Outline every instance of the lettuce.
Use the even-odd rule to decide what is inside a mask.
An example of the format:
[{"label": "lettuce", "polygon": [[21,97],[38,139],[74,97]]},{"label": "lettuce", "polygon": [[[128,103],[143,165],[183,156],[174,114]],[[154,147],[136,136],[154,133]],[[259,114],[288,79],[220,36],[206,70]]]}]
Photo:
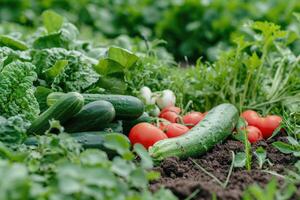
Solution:
[{"label": "lettuce", "polygon": [[33,83],[37,78],[35,71],[34,73],[35,66],[30,63],[18,61],[13,61],[2,68],[0,72],[0,114],[5,117],[9,117],[21,114],[25,119],[30,121],[35,119],[38,115],[40,111],[38,103],[34,95],[34,90]]},{"label": "lettuce", "polygon": [[43,82],[45,86],[52,89],[56,91],[61,91],[65,92],[74,91],[82,92],[98,81],[99,75],[93,70],[93,66],[90,60],[83,53],[74,50],[70,51],[60,48],[49,48],[51,49],[36,50],[32,52],[33,64],[37,67],[36,71],[41,82]]},{"label": "lettuce", "polygon": [[25,139],[26,135],[26,129],[27,129],[29,125],[30,124],[26,122],[19,116],[14,116],[7,119],[1,116],[0,117],[0,141],[4,143],[14,144],[22,142]]}]

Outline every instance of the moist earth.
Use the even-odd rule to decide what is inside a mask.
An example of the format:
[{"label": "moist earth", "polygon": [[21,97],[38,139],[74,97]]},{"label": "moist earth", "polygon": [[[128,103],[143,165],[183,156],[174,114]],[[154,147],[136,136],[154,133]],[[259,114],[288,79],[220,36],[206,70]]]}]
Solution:
[{"label": "moist earth", "polygon": [[[213,195],[222,200],[238,200],[242,198],[242,194],[248,186],[255,183],[263,187],[273,178],[277,179],[280,187],[284,180],[279,176],[275,176],[259,168],[256,160],[254,156],[252,158],[252,170],[248,171],[244,168],[234,168],[228,184],[226,188],[224,188],[197,166],[194,162],[198,163],[200,166],[223,182],[225,182],[232,160],[232,155],[231,151],[234,151],[235,153],[243,151],[244,146],[241,142],[228,139],[224,144],[218,144],[210,151],[198,158],[189,158],[185,160],[180,160],[174,156],[166,159],[158,166],[153,169],[161,173],[161,178],[151,183],[150,189],[154,191],[163,186],[169,189],[180,199],[184,199],[190,197],[194,200],[203,200],[212,199]],[[282,175],[285,174],[287,169],[292,169],[297,159],[289,155],[281,153],[270,144],[275,141],[285,141],[285,137],[279,137],[266,141],[262,141],[252,146],[252,151],[256,149],[259,146],[263,147],[267,152],[267,157],[272,164],[265,163],[262,169],[275,172]],[[299,200],[300,198],[300,185],[297,185],[297,193],[291,198]]]}]

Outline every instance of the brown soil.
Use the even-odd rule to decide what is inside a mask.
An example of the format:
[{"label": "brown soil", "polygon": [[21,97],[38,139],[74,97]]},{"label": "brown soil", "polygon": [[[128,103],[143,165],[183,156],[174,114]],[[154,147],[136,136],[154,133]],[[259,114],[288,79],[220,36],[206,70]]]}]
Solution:
[{"label": "brown soil", "polygon": [[[197,193],[193,200],[203,200],[212,199],[212,195],[215,194],[217,199],[232,200],[236,200],[241,199],[243,192],[250,185],[256,183],[261,186],[265,186],[272,178],[276,178],[280,184],[277,185],[282,185],[283,179],[277,176],[272,175],[259,169],[257,162],[253,155],[252,170],[248,171],[244,168],[234,168],[227,186],[225,189],[213,179],[200,169],[193,161],[197,162],[202,167],[223,182],[225,182],[232,160],[232,155],[230,151],[234,151],[235,153],[243,151],[243,144],[238,141],[228,140],[223,144],[217,145],[210,151],[201,157],[192,159],[180,160],[175,157],[166,159],[158,167],[154,168],[161,173],[161,178],[151,184],[150,188],[155,191],[162,186],[168,188],[180,199],[184,199],[191,196],[193,192],[197,191]],[[273,165],[264,164],[263,169],[267,169],[271,171],[275,171],[279,174],[284,174],[286,169],[292,168],[296,160],[295,158],[289,155],[283,154],[273,147],[271,146],[272,140],[267,142],[263,141],[253,146],[254,150],[257,146],[261,146],[267,150],[267,157]],[[300,199],[300,185],[298,185],[298,190],[292,199]],[[284,140],[283,136],[275,139],[278,140]]]}]

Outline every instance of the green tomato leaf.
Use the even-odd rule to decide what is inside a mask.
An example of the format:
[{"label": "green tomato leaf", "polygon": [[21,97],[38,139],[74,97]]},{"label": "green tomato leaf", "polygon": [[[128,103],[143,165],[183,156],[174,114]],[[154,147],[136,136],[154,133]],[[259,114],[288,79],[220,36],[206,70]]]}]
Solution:
[{"label": "green tomato leaf", "polygon": [[56,32],[60,30],[63,24],[63,17],[56,13],[56,12],[49,10],[45,11],[42,14],[43,23],[48,32],[49,33]]}]

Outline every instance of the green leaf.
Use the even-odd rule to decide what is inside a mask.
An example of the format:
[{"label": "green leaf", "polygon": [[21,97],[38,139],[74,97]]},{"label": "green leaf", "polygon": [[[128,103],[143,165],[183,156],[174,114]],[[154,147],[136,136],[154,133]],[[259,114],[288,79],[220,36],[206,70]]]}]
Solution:
[{"label": "green leaf", "polygon": [[63,37],[62,32],[56,32],[58,33],[54,33],[44,36],[38,37],[33,43],[33,48],[38,49],[44,49],[57,47],[61,47],[67,49],[68,49],[70,41]]},{"label": "green leaf", "polygon": [[129,142],[127,137],[121,134],[113,134],[115,135],[110,134],[109,135],[105,135],[104,141],[104,146],[109,149],[114,150],[121,155],[128,154],[130,151],[130,142]]},{"label": "green leaf", "polygon": [[258,147],[255,151],[254,154],[256,157],[258,161],[259,167],[261,169],[266,160],[267,152],[262,147]]},{"label": "green leaf", "polygon": [[147,150],[140,144],[135,144],[134,146],[134,150],[138,155],[141,159],[141,166],[144,168],[149,169],[153,167],[153,162]]},{"label": "green leaf", "polygon": [[63,17],[56,13],[56,12],[49,10],[45,11],[42,14],[43,23],[48,32],[49,33],[56,32],[60,30],[63,24]]},{"label": "green leaf", "polygon": [[95,71],[101,75],[107,76],[115,73],[123,73],[124,69],[124,67],[119,63],[113,60],[108,58],[103,58],[105,59],[100,59],[98,64],[94,66]]},{"label": "green leaf", "polygon": [[281,152],[287,154],[289,154],[295,152],[295,148],[291,145],[280,141],[277,141],[271,144]]},{"label": "green leaf", "polygon": [[0,35],[0,46],[6,46],[12,48],[10,49],[19,50],[27,50],[28,48],[28,47],[25,43],[21,41],[16,39],[9,36],[4,35]]},{"label": "green leaf", "polygon": [[138,59],[138,57],[136,55],[129,51],[125,49],[117,47],[110,47],[108,51],[108,58],[117,62],[126,68],[129,68],[133,66]]},{"label": "green leaf", "polygon": [[133,170],[130,175],[130,181],[133,186],[139,188],[146,188],[147,186],[147,181],[148,183],[146,175],[143,169],[142,168],[138,168],[134,170]]},{"label": "green leaf", "polygon": [[246,154],[243,152],[239,152],[235,155],[234,166],[235,167],[245,167],[246,163]]},{"label": "green leaf", "polygon": [[48,77],[52,79],[59,75],[64,69],[68,64],[68,60],[57,60],[54,65],[50,68],[46,69],[44,72],[47,76]]},{"label": "green leaf", "polygon": [[117,78],[113,77],[100,77],[98,83],[97,83],[100,87],[105,89],[106,93],[120,94],[124,94],[127,88],[127,86],[126,82]]}]

